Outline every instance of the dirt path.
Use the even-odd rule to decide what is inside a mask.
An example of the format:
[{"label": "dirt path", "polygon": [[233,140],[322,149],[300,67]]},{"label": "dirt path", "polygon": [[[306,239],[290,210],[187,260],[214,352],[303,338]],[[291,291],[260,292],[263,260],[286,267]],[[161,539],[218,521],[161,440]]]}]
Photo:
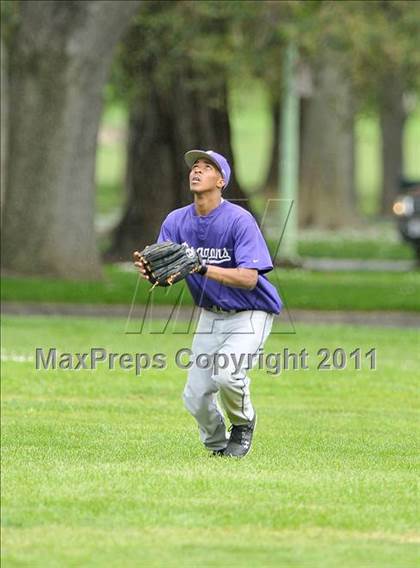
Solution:
[{"label": "dirt path", "polygon": [[[288,311],[284,309],[278,320],[286,322],[318,324],[338,323],[343,324],[369,326],[420,328],[420,312],[389,311],[373,311],[369,312],[355,311],[327,311],[292,309]],[[78,304],[57,303],[3,302],[2,307],[2,315],[18,315],[22,316],[33,315],[48,315],[119,318],[128,318],[130,311],[130,305]],[[165,319],[170,317],[172,307],[168,306],[154,306],[153,311],[153,319]],[[178,318],[189,320],[192,314],[192,308],[180,308]],[[144,306],[137,306],[131,317],[142,317],[144,313]]]},{"label": "dirt path", "polygon": [[392,260],[370,259],[363,260],[351,259],[310,258],[303,259],[303,267],[308,270],[313,270],[326,272],[333,271],[345,271],[384,272],[407,272],[416,270],[417,266],[415,261],[407,260]]}]

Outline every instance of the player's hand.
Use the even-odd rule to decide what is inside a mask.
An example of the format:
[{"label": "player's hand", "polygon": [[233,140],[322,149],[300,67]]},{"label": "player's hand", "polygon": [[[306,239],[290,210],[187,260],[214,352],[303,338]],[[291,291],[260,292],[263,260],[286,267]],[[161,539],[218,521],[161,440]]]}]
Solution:
[{"label": "player's hand", "polygon": [[141,277],[148,280],[150,278],[149,277],[142,261],[141,260],[140,254],[138,251],[134,251],[133,256],[133,261],[134,265],[138,268]]}]

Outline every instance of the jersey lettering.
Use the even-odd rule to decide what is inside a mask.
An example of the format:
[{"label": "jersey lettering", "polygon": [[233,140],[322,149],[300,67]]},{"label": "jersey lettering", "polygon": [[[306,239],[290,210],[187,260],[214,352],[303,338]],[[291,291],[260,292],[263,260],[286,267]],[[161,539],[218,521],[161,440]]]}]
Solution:
[{"label": "jersey lettering", "polygon": [[226,247],[222,248],[210,248],[198,247],[196,250],[204,260],[206,260],[208,263],[217,264],[229,261],[231,261],[231,257]]}]

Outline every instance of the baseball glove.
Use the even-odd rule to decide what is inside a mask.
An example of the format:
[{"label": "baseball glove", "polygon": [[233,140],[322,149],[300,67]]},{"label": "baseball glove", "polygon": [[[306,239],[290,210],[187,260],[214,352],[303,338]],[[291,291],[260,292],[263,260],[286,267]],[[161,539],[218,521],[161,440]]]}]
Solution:
[{"label": "baseball glove", "polygon": [[134,258],[141,262],[146,272],[146,275],[151,283],[155,286],[169,286],[183,279],[188,275],[192,273],[198,273],[203,275],[207,272],[207,268],[199,254],[193,247],[189,247],[186,243],[180,244],[168,241],[163,243],[148,245],[139,253],[134,253]]}]

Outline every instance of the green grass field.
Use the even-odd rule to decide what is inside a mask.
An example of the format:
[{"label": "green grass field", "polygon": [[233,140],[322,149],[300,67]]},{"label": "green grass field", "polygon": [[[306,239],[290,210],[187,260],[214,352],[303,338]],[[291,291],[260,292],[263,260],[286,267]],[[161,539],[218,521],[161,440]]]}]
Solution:
[{"label": "green grass field", "polygon": [[[253,398],[260,417],[252,454],[242,461],[211,459],[201,447],[192,418],[182,409],[181,394],[186,374],[172,363],[175,351],[191,344],[190,335],[124,335],[124,320],[28,317],[24,318],[4,317],[2,364],[2,474],[3,566],[236,566],[338,567],[385,566],[406,568],[417,565],[419,539],[415,458],[418,427],[415,391],[420,377],[417,330],[300,325],[295,336],[271,335],[265,352],[279,352],[285,347],[297,351],[305,347],[310,354],[308,371],[287,371],[274,378],[263,371],[253,370]],[[138,378],[132,371],[36,371],[32,360],[35,348],[55,346],[62,352],[84,352],[96,345],[118,353],[167,352],[169,369],[146,371]],[[370,370],[364,359],[361,371],[316,371],[317,352],[320,347],[377,350],[377,371]]]},{"label": "green grass field", "polygon": [[[291,308],[330,310],[393,310],[420,311],[420,272],[318,272],[314,272],[297,269],[293,270],[279,269],[269,275],[270,280],[278,289],[286,305]],[[125,271],[118,266],[108,264],[104,271],[104,280],[99,282],[75,282],[44,278],[34,278],[10,277],[2,279],[1,296],[2,301],[39,302],[47,302],[125,304],[129,306],[135,296],[136,303],[148,303],[151,285],[141,279],[136,293],[137,274],[130,265]],[[153,302],[160,304],[172,304],[182,299],[182,304],[192,305],[192,300],[184,283],[180,283],[170,288],[158,288],[153,291]]]},{"label": "green grass field", "polygon": [[[372,259],[393,260],[414,260],[415,255],[412,247],[404,242],[367,238],[361,233],[358,239],[341,238],[325,233],[324,239],[315,239],[308,237],[301,239],[298,243],[298,252],[301,257],[320,258],[357,259],[368,260]],[[277,242],[272,242],[269,240],[268,242],[271,252],[276,250]]]}]

